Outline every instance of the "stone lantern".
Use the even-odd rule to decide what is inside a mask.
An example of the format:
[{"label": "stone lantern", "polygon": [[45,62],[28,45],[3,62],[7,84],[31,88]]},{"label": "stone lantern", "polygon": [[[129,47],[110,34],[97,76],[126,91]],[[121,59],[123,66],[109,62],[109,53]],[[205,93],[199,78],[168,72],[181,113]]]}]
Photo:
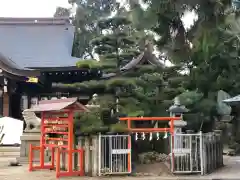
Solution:
[{"label": "stone lantern", "polygon": [[93,94],[92,99],[92,103],[91,104],[87,104],[86,107],[91,108],[99,108],[100,106],[97,101],[98,101],[98,96],[95,92],[95,94]]},{"label": "stone lantern", "polygon": [[[186,126],[187,124],[187,122],[186,122],[181,119],[182,120],[178,120],[174,121],[174,144],[174,148],[181,148],[183,144],[182,139],[179,135],[178,138],[175,134],[181,134],[182,132],[182,128]],[[182,117],[183,114],[189,111],[186,107],[180,104],[180,101],[178,97],[177,96],[174,100],[174,104],[168,109],[169,112],[171,117]],[[170,121],[169,124],[170,126]]]},{"label": "stone lantern", "polygon": [[178,97],[177,96],[174,100],[174,104],[167,110],[170,112],[170,116],[173,117],[182,117],[183,114],[189,111],[183,104],[182,106]]},{"label": "stone lantern", "polygon": [[98,95],[95,93],[94,95],[93,93],[92,99],[94,104],[96,104],[96,103],[98,99]]}]

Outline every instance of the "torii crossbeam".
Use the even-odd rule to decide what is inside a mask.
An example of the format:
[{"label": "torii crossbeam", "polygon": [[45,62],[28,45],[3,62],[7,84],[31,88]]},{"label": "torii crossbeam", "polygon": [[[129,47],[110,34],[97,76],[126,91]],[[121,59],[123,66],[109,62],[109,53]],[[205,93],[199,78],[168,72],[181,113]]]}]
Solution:
[{"label": "torii crossbeam", "polygon": [[[147,133],[154,132],[170,132],[172,135],[174,132],[174,122],[175,120],[179,120],[182,118],[178,117],[122,117],[118,119],[122,121],[127,121],[127,125],[129,133],[130,132],[149,132]],[[131,128],[131,121],[151,121],[149,120],[154,121],[169,121],[170,123],[170,127],[168,128]]]}]

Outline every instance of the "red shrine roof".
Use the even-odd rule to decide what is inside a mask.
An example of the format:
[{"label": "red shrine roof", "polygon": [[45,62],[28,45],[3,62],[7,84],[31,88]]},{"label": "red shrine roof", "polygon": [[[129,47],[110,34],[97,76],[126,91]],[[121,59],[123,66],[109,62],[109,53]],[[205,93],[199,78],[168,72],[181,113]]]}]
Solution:
[{"label": "red shrine roof", "polygon": [[60,111],[68,108],[73,105],[74,109],[82,111],[89,111],[89,109],[77,101],[77,98],[67,98],[65,99],[47,100],[45,100],[39,101],[39,104],[32,107],[31,109],[27,110],[28,111],[36,112],[53,111]]}]

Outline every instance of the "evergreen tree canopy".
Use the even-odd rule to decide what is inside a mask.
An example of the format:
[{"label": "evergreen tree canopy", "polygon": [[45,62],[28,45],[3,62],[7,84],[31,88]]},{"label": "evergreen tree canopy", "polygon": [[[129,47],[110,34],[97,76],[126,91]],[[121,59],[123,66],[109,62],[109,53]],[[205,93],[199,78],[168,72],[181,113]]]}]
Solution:
[{"label": "evergreen tree canopy", "polygon": [[[101,68],[104,73],[116,73],[113,78],[68,85],[78,87],[92,93],[101,93],[112,97],[108,102],[114,106],[116,97],[119,97],[119,107],[120,111],[128,115],[157,115],[161,116],[168,115],[166,111],[172,102],[173,98],[179,95],[191,112],[200,114],[205,118],[199,118],[208,121],[213,121],[213,117],[218,115],[216,110],[217,94],[218,90],[223,90],[227,92],[231,95],[236,95],[240,93],[239,34],[239,18],[238,1],[222,0],[182,0],[178,1],[166,0],[148,0],[146,1],[130,0],[123,6],[113,0],[109,1],[103,0],[74,0],[78,7],[77,12],[73,22],[76,26],[76,31],[74,45],[74,54],[81,57],[87,54],[94,60],[94,55],[98,55],[99,62],[92,60],[77,62],[78,67]],[[154,65],[149,60],[154,56],[149,56],[129,70],[123,73],[121,71],[124,66],[146,51],[146,42],[151,42],[153,45],[149,54],[153,55],[156,49],[162,56],[155,58],[159,61],[164,60],[170,61],[173,66],[167,67],[162,67]],[[195,21],[190,27],[185,27],[184,17],[188,12],[193,12]]]},{"label": "evergreen tree canopy", "polygon": [[95,53],[97,53],[100,57],[101,61],[112,64],[115,64],[116,68],[119,68],[130,61],[131,60],[138,55],[138,52],[136,48],[136,44],[133,35],[132,37],[129,30],[131,22],[125,17],[110,17],[112,18],[107,18],[99,21],[98,26],[102,33],[102,35],[96,38],[91,41],[91,44],[94,48]]}]

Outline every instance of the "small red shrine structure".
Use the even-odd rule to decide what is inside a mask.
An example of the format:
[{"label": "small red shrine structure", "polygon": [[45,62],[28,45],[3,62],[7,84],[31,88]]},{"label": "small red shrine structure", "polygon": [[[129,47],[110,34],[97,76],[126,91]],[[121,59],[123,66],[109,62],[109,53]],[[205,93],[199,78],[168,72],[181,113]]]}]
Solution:
[{"label": "small red shrine structure", "polygon": [[[85,106],[77,102],[77,98],[66,98],[68,99],[46,100],[40,101],[39,104],[28,110],[41,113],[41,133],[40,146],[34,146],[30,145],[29,158],[29,171],[40,169],[52,169],[56,168],[56,177],[58,178],[62,176],[74,176],[72,175],[82,176],[84,175],[83,166],[83,148],[74,149],[74,134],[73,130],[74,122],[74,112],[84,112],[89,110]],[[67,161],[65,165],[67,167],[67,171],[61,171],[60,164],[60,156],[65,153],[67,157]],[[40,150],[40,165],[33,165],[34,160],[33,153],[34,150]],[[45,164],[44,158],[45,156],[45,152],[47,149],[51,151],[51,164],[49,165]],[[74,152],[78,154],[78,170],[74,170],[73,163],[74,158],[73,157]],[[58,137],[49,137],[50,133],[51,134]],[[55,154],[56,156],[56,162],[55,159]]]}]

